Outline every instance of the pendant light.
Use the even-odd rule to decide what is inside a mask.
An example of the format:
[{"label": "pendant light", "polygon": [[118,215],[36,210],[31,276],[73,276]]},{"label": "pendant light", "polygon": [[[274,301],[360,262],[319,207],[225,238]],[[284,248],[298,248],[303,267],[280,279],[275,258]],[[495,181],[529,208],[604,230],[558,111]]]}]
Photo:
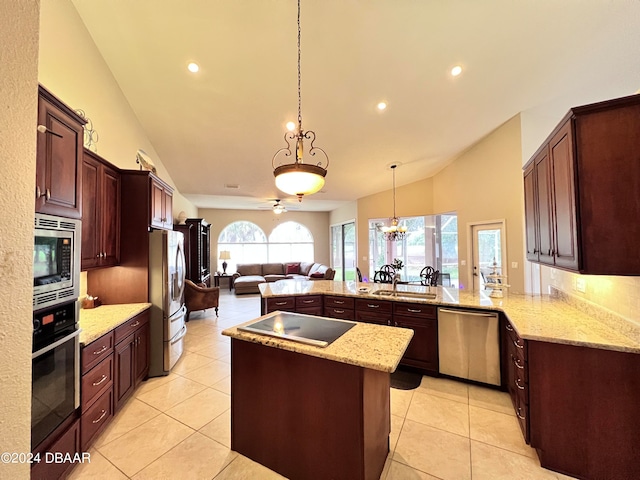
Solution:
[{"label": "pendant light", "polygon": [[384,235],[386,240],[393,241],[401,240],[405,238],[407,230],[407,226],[399,224],[399,220],[396,214],[395,189],[395,170],[398,165],[393,163],[390,167],[393,173],[393,216],[390,220],[390,226],[383,226],[381,229]]},{"label": "pendant light", "polygon": [[[277,188],[288,194],[297,196],[300,202],[303,196],[313,194],[321,190],[324,185],[329,161],[328,156],[324,150],[314,146],[315,135],[313,131],[304,131],[302,127],[301,104],[301,69],[300,65],[301,53],[300,40],[301,36],[300,21],[300,0],[298,0],[298,12],[297,19],[298,33],[297,40],[298,96],[298,124],[295,132],[287,132],[284,136],[287,147],[278,150],[272,159],[272,166],[274,170],[275,181]],[[310,147],[307,153],[308,157],[315,157],[319,152],[324,158],[315,163],[303,163],[304,147],[304,140],[308,140]],[[277,157],[291,158],[294,154],[292,150],[292,142],[295,142],[295,162],[282,164],[277,161]]]}]

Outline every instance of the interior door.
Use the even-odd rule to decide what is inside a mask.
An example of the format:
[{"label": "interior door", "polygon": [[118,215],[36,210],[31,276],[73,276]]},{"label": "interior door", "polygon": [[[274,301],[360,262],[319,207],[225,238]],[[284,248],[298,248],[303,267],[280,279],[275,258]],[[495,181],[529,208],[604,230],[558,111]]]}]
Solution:
[{"label": "interior door", "polygon": [[502,269],[503,264],[506,260],[506,250],[504,244],[504,223],[490,223],[488,224],[477,224],[472,226],[473,284],[474,291],[478,291],[482,289],[487,281],[487,275],[493,272],[494,261],[495,262],[498,274],[504,274]]}]

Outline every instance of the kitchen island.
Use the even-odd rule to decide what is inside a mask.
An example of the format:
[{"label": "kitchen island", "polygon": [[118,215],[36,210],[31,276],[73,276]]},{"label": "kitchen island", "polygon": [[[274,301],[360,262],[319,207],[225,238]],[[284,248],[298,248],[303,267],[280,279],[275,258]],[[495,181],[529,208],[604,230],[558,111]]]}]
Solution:
[{"label": "kitchen island", "polygon": [[324,348],[294,341],[240,330],[242,326],[256,322],[252,321],[226,330],[222,334],[231,337],[231,417],[231,444],[232,449],[291,479],[379,479],[389,450],[390,416],[390,373],[395,370],[414,333],[407,329],[359,323]]}]

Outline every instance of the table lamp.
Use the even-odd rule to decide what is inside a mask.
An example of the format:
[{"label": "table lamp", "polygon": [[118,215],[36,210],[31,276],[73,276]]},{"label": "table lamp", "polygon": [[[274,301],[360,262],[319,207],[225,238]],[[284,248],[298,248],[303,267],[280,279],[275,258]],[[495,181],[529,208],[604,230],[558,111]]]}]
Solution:
[{"label": "table lamp", "polygon": [[219,259],[223,260],[222,264],[223,270],[223,274],[226,274],[227,262],[225,261],[231,259],[230,255],[230,251],[222,250],[220,253]]}]

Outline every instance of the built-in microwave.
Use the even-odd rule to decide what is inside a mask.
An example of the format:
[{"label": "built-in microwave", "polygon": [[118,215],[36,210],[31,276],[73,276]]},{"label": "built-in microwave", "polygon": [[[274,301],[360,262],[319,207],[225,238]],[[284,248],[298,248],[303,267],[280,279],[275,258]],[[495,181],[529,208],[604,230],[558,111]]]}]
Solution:
[{"label": "built-in microwave", "polygon": [[74,300],[79,297],[81,222],[77,220],[36,213],[35,218],[34,233],[33,268],[33,311],[43,308]]}]

